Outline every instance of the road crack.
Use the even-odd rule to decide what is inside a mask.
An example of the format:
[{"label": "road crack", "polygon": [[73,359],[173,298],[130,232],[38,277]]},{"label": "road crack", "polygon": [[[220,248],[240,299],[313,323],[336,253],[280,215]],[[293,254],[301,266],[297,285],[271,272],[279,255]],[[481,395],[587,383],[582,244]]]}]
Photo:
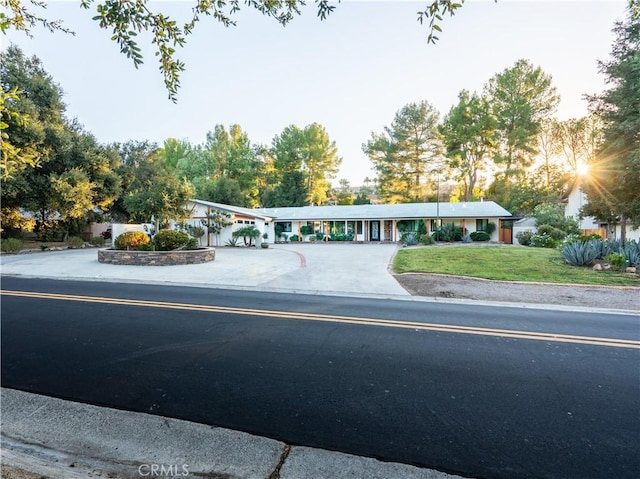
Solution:
[{"label": "road crack", "polygon": [[270,475],[268,479],[280,479],[280,475],[281,469],[289,454],[291,450],[291,445],[285,444],[281,455],[278,463],[273,471]]}]

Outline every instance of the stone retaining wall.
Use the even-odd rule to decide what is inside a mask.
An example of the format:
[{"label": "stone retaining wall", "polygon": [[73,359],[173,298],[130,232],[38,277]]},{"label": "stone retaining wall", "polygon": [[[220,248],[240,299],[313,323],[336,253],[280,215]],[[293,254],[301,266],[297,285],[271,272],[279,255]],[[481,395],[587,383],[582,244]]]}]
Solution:
[{"label": "stone retaining wall", "polygon": [[108,249],[102,249],[98,250],[98,262],[117,265],[165,266],[172,265],[199,264],[213,261],[215,257],[215,248],[202,248],[195,250],[163,251],[132,251]]}]

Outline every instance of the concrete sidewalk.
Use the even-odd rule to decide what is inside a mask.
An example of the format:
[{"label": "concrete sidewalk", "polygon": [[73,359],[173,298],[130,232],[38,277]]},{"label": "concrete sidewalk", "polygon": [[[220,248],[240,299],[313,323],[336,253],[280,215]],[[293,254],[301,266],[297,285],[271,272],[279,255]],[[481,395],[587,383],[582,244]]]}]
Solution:
[{"label": "concrete sidewalk", "polygon": [[2,463],[6,473],[17,479],[30,479],[35,477],[23,471],[36,474],[35,478],[68,479],[103,478],[136,479],[149,477],[244,479],[461,479],[457,476],[402,464],[382,462],[371,458],[359,457],[337,452],[288,445],[282,442],[245,433],[169,418],[88,405],[2,388]]}]

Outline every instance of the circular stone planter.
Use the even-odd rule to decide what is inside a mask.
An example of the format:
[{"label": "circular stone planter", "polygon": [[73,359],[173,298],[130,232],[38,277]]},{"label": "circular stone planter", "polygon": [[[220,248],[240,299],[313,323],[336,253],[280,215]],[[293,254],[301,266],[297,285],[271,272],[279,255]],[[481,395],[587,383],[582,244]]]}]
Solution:
[{"label": "circular stone planter", "polygon": [[166,266],[173,265],[199,264],[213,261],[215,257],[215,248],[201,248],[194,250],[162,251],[134,251],[107,249],[102,249],[98,250],[98,261],[102,263],[118,265]]}]

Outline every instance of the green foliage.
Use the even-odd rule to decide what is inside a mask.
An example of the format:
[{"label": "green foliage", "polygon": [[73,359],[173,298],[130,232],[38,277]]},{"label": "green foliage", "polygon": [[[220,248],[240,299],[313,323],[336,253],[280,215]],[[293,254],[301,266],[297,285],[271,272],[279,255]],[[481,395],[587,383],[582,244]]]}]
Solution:
[{"label": "green foliage", "polygon": [[640,267],[640,243],[633,240],[631,241],[627,241],[624,248],[624,252],[628,265],[635,267]]},{"label": "green foliage", "polygon": [[505,177],[522,176],[526,167],[531,165],[537,152],[538,140],[537,136],[541,128],[542,121],[554,112],[559,102],[559,97],[552,83],[552,78],[539,67],[535,67],[527,60],[522,59],[517,61],[513,67],[507,69],[491,78],[485,88],[485,95],[488,99],[497,122],[497,146],[494,160],[496,164],[503,166]]},{"label": "green foliage", "polygon": [[462,228],[451,223],[447,223],[436,229],[432,234],[435,241],[444,242],[448,242],[461,241],[464,233]]},{"label": "green foliage", "polygon": [[205,229],[201,226],[189,224],[186,227],[187,233],[194,238],[198,239],[205,235]]},{"label": "green foliage", "polygon": [[575,234],[579,233],[578,223],[572,218],[566,218],[564,214],[564,208],[562,205],[555,203],[543,203],[536,206],[533,211],[533,215],[539,228],[542,225],[547,225],[563,231],[567,234]]},{"label": "green foliage", "polygon": [[544,224],[537,227],[537,235],[545,235],[550,237],[554,240],[559,241],[564,239],[567,235],[563,230],[559,229],[547,224]]},{"label": "green foliage", "polygon": [[605,75],[604,82],[610,87],[602,93],[588,98],[590,109],[600,116],[604,123],[604,138],[596,156],[597,161],[590,165],[589,175],[581,186],[588,198],[588,202],[580,212],[586,216],[593,216],[603,222],[618,222],[623,225],[622,238],[626,235],[625,223],[630,220],[640,225],[640,202],[637,195],[640,189],[640,119],[638,101],[640,95],[640,17],[632,15],[633,4],[638,12],[638,2],[634,0],[630,4],[630,11],[625,21],[617,21],[614,27],[615,40],[612,46],[610,59],[599,63],[599,71]]},{"label": "green foliage", "polygon": [[489,241],[490,239],[490,235],[486,232],[479,231],[481,232],[473,232],[469,235],[471,240],[479,242],[480,241]]},{"label": "green foliage", "polygon": [[116,238],[114,244],[114,248],[118,250],[125,250],[136,249],[140,245],[149,243],[150,240],[148,235],[144,232],[140,231],[129,231],[121,234]]},{"label": "green foliage", "polygon": [[556,248],[558,244],[558,241],[553,239],[551,236],[544,234],[533,234],[531,237],[531,246],[535,247],[546,248]]},{"label": "green foliage", "polygon": [[444,142],[449,160],[449,167],[452,171],[455,179],[462,183],[463,189],[461,197],[461,201],[469,201],[473,199],[473,193],[478,177],[478,171],[484,169],[497,144],[497,122],[491,111],[490,105],[486,97],[482,97],[464,90],[459,95],[459,103],[451,109],[439,128],[444,138]]},{"label": "green foliage", "polygon": [[566,263],[578,266],[590,265],[597,258],[598,254],[597,250],[592,242],[574,242],[563,245],[561,252],[562,257]]},{"label": "green foliage", "polygon": [[323,232],[318,231],[318,232],[315,233],[316,240],[322,241],[323,239],[324,241],[325,236]]},{"label": "green foliage", "polygon": [[333,233],[329,235],[329,241],[334,241],[349,242],[354,240],[354,236],[353,234]]},{"label": "green foliage", "polygon": [[261,244],[261,248],[264,249],[265,249],[269,248],[269,244],[265,242],[262,242]]},{"label": "green foliage", "polygon": [[190,238],[185,246],[186,251],[187,250],[195,250],[200,248],[200,245],[198,239],[194,238]]},{"label": "green foliage", "polygon": [[5,239],[0,239],[0,249],[3,253],[7,253],[9,254],[14,253],[18,253],[23,247],[24,243],[20,239],[14,238],[9,238]]},{"label": "green foliage", "polygon": [[153,238],[153,243],[156,251],[170,251],[183,248],[188,244],[190,239],[187,233],[180,231],[164,229],[166,230],[161,230],[156,233]]},{"label": "green foliage", "polygon": [[300,237],[296,234],[294,234],[290,236],[289,239],[291,242],[296,242],[300,241]]},{"label": "green foliage", "polygon": [[425,233],[424,234],[420,234],[418,238],[419,243],[425,245],[431,245],[435,244],[435,240],[432,236]]},{"label": "green foliage", "polygon": [[154,245],[151,241],[150,243],[142,244],[137,245],[137,246],[135,249],[138,251],[154,251]]},{"label": "green foliage", "polygon": [[95,236],[97,237],[92,237],[89,241],[90,244],[94,246],[100,247],[104,247],[105,245],[105,238],[104,238],[101,236]]},{"label": "green foliage", "polygon": [[516,234],[516,240],[517,238],[519,244],[523,246],[531,246],[531,242],[533,235],[534,237],[534,232],[530,231],[522,231]]},{"label": "green foliage", "polygon": [[67,238],[66,242],[69,247],[76,248],[80,248],[84,246],[84,242],[81,237],[74,236],[70,236],[72,237]]},{"label": "green foliage", "polygon": [[612,269],[619,271],[625,267],[626,263],[626,257],[624,253],[609,253],[604,259],[611,265]]},{"label": "green foliage", "polygon": [[243,238],[243,243],[244,241],[245,246],[252,246],[253,242],[256,238],[260,237],[261,233],[255,226],[245,226],[238,229],[232,233],[232,236],[236,238]]},{"label": "green foliage", "polygon": [[431,170],[438,168],[443,149],[440,136],[437,128],[438,120],[438,112],[430,103],[424,101],[419,103],[410,103],[397,112],[392,123],[380,134],[372,133],[370,140],[363,145],[363,151],[373,163],[380,188],[380,195],[387,203],[412,202],[426,201],[430,187]]},{"label": "green foliage", "polygon": [[486,233],[491,236],[496,230],[497,229],[497,225],[495,223],[489,222],[486,226]]},{"label": "green foliage", "polygon": [[403,232],[400,238],[400,243],[406,246],[412,246],[417,245],[419,241],[418,234],[414,232]]},{"label": "green foliage", "polygon": [[310,235],[314,233],[313,228],[312,226],[308,225],[303,225],[300,229],[301,234],[304,235]]},{"label": "green foliage", "polygon": [[231,247],[238,247],[238,245],[239,237],[233,236],[228,240],[226,241],[225,245]]},{"label": "green foliage", "polygon": [[221,232],[223,228],[230,226],[234,223],[233,222],[229,213],[219,210],[213,209],[207,216],[206,224],[209,233],[217,235]]}]

